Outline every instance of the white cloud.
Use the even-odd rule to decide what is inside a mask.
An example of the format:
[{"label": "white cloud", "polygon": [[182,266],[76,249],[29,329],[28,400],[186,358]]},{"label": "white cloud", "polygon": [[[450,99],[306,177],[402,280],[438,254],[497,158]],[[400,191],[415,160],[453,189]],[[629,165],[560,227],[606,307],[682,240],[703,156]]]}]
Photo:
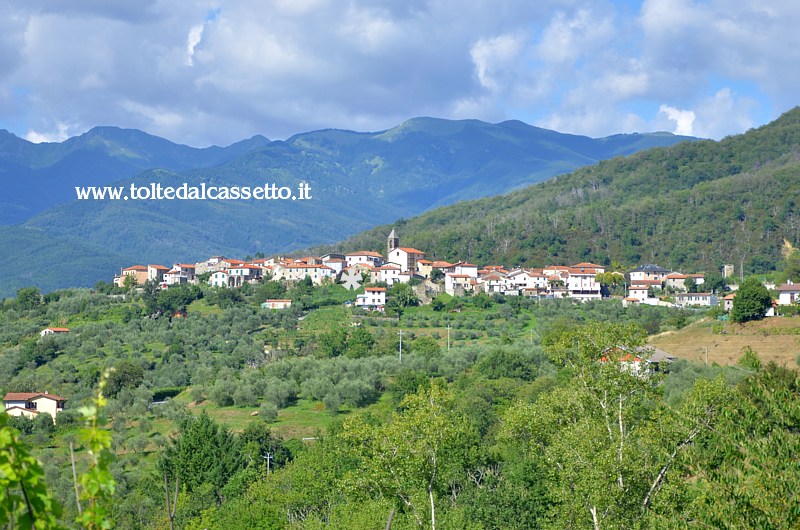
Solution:
[{"label": "white cloud", "polygon": [[57,138],[57,123],[67,123],[78,133],[100,124],[134,127],[193,145],[225,144],[259,132],[275,139],[314,128],[335,127],[379,130],[420,115],[498,120],[516,118],[566,131],[599,136],[640,128],[679,127],[658,105],[695,112],[692,132],[713,137],[739,132],[796,105],[800,86],[800,3],[790,0],[731,2],[727,0],[643,0],[641,4],[582,0],[510,0],[499,3],[470,0],[347,0],[242,0],[223,4],[219,0],[131,3],[120,0],[45,0],[0,3],[0,126],[41,138]]},{"label": "white cloud", "polygon": [[193,66],[194,62],[194,56],[196,47],[202,39],[204,29],[204,25],[198,25],[191,28],[187,37],[186,50],[186,66]]},{"label": "white cloud", "polygon": [[720,138],[745,131],[751,128],[755,125],[751,116],[754,109],[757,105],[755,101],[747,97],[741,97],[728,88],[722,88],[711,97],[702,100],[695,110],[697,117],[694,129],[696,135],[708,138]]},{"label": "white cloud", "polygon": [[693,126],[696,116],[694,112],[690,110],[683,110],[663,104],[659,108],[659,112],[665,114],[669,120],[675,123],[675,126],[673,132],[678,135],[693,136]]},{"label": "white cloud", "polygon": [[471,48],[470,53],[475,69],[475,73],[481,85],[491,90],[496,90],[499,84],[494,75],[506,68],[513,59],[519,54],[523,43],[519,35],[506,34],[491,38],[478,40]]},{"label": "white cloud", "polygon": [[62,142],[77,133],[68,123],[56,123],[55,131],[39,132],[30,129],[24,136],[25,139],[33,143],[58,142]]}]

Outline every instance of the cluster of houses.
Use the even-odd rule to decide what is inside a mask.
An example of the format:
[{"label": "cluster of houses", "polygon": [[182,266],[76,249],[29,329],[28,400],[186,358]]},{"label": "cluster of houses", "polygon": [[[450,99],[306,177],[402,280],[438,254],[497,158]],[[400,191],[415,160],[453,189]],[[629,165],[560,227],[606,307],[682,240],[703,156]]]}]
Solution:
[{"label": "cluster of houses", "polygon": [[[479,266],[465,261],[450,262],[426,259],[426,253],[415,248],[402,246],[396,233],[393,229],[387,239],[386,254],[366,250],[344,254],[331,253],[316,257],[288,258],[278,257],[245,261],[218,256],[193,264],[177,263],[170,268],[160,265],[136,265],[123,269],[113,282],[121,287],[129,276],[137,285],[153,279],[165,289],[172,285],[197,282],[200,275],[207,275],[209,284],[217,287],[236,288],[248,283],[257,283],[264,277],[287,282],[294,282],[309,278],[314,285],[340,280],[343,274],[359,274],[366,278],[369,283],[390,286],[396,283],[407,283],[413,278],[428,282],[430,288],[455,296],[480,293],[514,295],[544,298],[569,298],[583,301],[602,298],[605,292],[600,279],[607,269],[599,264],[583,262],[568,266],[554,265],[541,268],[507,268],[500,265]],[[717,294],[710,292],[689,292],[688,285],[703,286],[704,274],[686,274],[651,264],[646,264],[629,271],[628,276],[618,275],[626,287],[625,305],[638,304],[667,305],[658,295],[669,291],[677,306],[714,306],[718,305]],[[355,300],[356,306],[382,311],[386,303],[386,287],[368,287]],[[800,299],[800,295],[792,284],[778,287],[781,294],[780,302]],[[267,308],[281,309],[291,306],[291,300],[268,300],[262,305]],[[729,306],[732,296],[724,301]]]}]

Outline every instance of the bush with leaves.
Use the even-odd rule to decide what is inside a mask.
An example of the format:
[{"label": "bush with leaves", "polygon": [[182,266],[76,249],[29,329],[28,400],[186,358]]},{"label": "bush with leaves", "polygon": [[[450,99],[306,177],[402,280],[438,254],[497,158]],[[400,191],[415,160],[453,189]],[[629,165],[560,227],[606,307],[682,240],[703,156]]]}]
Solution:
[{"label": "bush with leaves", "polygon": [[755,320],[759,320],[763,318],[772,304],[772,299],[768,291],[758,278],[754,277],[749,277],[743,281],[736,293],[730,315],[731,321],[739,323]]}]

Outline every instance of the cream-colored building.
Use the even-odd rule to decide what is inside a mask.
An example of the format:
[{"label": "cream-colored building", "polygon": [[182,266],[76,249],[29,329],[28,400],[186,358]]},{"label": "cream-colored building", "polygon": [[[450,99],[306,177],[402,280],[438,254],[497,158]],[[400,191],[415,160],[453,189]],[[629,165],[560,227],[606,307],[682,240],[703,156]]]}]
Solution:
[{"label": "cream-colored building", "polygon": [[22,416],[30,418],[34,418],[42,413],[49,413],[55,424],[57,414],[63,410],[66,399],[53,394],[35,392],[33,393],[7,393],[4,398],[5,409],[7,414],[11,416]]},{"label": "cream-colored building", "polygon": [[121,275],[114,277],[114,284],[118,287],[124,286],[124,283],[127,276],[133,277],[137,285],[144,284],[148,279],[148,267],[141,265],[133,265],[133,266],[121,269]]}]

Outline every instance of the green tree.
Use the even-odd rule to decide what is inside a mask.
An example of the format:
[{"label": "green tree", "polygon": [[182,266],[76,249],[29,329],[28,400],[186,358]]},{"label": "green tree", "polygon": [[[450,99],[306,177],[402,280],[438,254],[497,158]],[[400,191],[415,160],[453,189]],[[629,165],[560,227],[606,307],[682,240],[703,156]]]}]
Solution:
[{"label": "green tree", "polygon": [[732,321],[740,323],[749,321],[762,319],[772,304],[772,300],[768,291],[758,278],[754,277],[749,277],[743,281],[735,295],[730,315]]},{"label": "green tree", "polygon": [[22,288],[17,291],[16,305],[19,310],[26,311],[35,309],[42,305],[42,300],[41,291],[35,287],[28,287],[26,288]]},{"label": "green tree", "polygon": [[708,292],[712,292],[717,294],[721,294],[729,290],[727,280],[720,275],[711,273],[713,274],[707,274],[704,279],[703,286],[704,291]]},{"label": "green tree", "polygon": [[800,283],[800,251],[794,250],[785,260],[783,270],[787,280],[797,283]]},{"label": "green tree", "polygon": [[690,276],[684,280],[684,286],[686,290],[686,292],[690,293],[694,293],[697,292],[698,287],[695,278]]},{"label": "green tree", "polygon": [[394,414],[390,423],[377,427],[362,415],[345,420],[342,436],[352,451],[361,458],[361,467],[348,479],[358,487],[396,500],[400,507],[410,512],[419,526],[429,526],[435,530],[439,504],[468,480],[466,473],[473,463],[472,456],[478,444],[477,433],[456,410],[454,395],[440,385],[433,385],[405,398],[401,404],[402,411]]},{"label": "green tree", "polygon": [[261,283],[256,290],[256,298],[259,304],[265,300],[270,299],[280,299],[286,295],[286,287],[280,282],[271,280]]},{"label": "green tree", "polygon": [[325,358],[337,357],[345,353],[347,346],[347,333],[345,329],[339,328],[335,328],[321,334],[317,340],[317,356]]},{"label": "green tree", "polygon": [[362,326],[363,327],[358,327],[347,336],[346,343],[345,356],[353,358],[359,358],[369,356],[375,340],[372,334],[369,330]]},{"label": "green tree", "polygon": [[405,283],[395,283],[389,290],[387,294],[388,302],[397,307],[403,308],[415,306],[419,304],[419,300],[411,286]]},{"label": "green tree", "polygon": [[133,289],[138,285],[136,277],[132,274],[127,274],[129,275],[125,275],[122,286],[124,290],[129,291]]},{"label": "green tree", "polygon": [[153,315],[157,313],[158,309],[158,297],[160,290],[159,284],[154,280],[147,280],[143,285],[142,295],[145,305],[145,311],[147,315]]},{"label": "green tree", "polygon": [[569,368],[574,375],[567,385],[540,396],[533,405],[521,401],[509,409],[504,418],[500,439],[526,443],[543,470],[552,507],[550,524],[555,528],[649,528],[663,515],[679,511],[673,503],[685,486],[685,469],[676,470],[681,459],[692,444],[709,433],[730,395],[725,380],[699,380],[679,410],[669,410],[658,397],[658,376],[638,369],[635,359],[645,355],[637,350],[646,334],[638,327],[618,324],[590,324],[561,336],[548,351],[553,360]]},{"label": "green tree", "polygon": [[229,479],[241,466],[241,453],[237,450],[236,441],[230,432],[217,424],[204,412],[198,416],[188,418],[181,422],[179,436],[164,450],[158,464],[159,470],[173,481],[177,477],[190,493],[205,484],[211,485],[218,493]]},{"label": "green tree", "polygon": [[800,437],[797,432],[800,419],[800,374],[771,362],[757,373],[748,377],[737,389],[736,395],[728,401],[722,420],[714,427],[714,436],[706,443],[699,445],[692,461],[692,476],[698,478],[689,517],[702,528],[734,529],[739,528],[787,529],[800,527],[800,475],[798,471],[797,456],[800,452]]},{"label": "green tree", "polygon": [[441,353],[441,348],[438,342],[432,336],[425,335],[414,340],[411,348],[414,353],[426,357],[435,357]]},{"label": "green tree", "polygon": [[123,360],[116,364],[114,369],[109,376],[107,386],[107,391],[110,396],[115,396],[124,388],[134,388],[140,385],[144,378],[144,371],[141,365],[136,364],[126,360]]}]

